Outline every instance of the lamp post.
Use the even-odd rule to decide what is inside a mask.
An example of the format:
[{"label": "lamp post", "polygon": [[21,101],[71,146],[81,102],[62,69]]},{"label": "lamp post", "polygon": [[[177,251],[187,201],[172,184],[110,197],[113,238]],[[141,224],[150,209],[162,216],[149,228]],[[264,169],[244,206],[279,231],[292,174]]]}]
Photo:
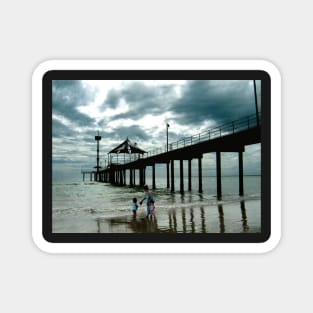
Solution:
[{"label": "lamp post", "polygon": [[257,81],[253,80],[254,86],[254,91],[255,101],[256,111],[257,127],[259,127],[259,117],[258,106],[257,99],[256,86],[256,82]]},{"label": "lamp post", "polygon": [[101,140],[101,136],[99,136],[99,132],[98,130],[96,137],[95,135],[95,139],[97,142],[97,156],[96,161],[97,159],[96,174],[96,181],[98,181],[99,177],[99,168],[102,166],[99,166],[99,141]]},{"label": "lamp post", "polygon": [[167,137],[167,153],[168,151],[168,128],[171,126],[167,123],[166,123]]},{"label": "lamp post", "polygon": [[[169,179],[169,164],[167,161],[167,188],[171,187],[170,186]],[[166,150],[168,153],[168,129],[170,126],[166,121],[166,127],[167,139]]]}]

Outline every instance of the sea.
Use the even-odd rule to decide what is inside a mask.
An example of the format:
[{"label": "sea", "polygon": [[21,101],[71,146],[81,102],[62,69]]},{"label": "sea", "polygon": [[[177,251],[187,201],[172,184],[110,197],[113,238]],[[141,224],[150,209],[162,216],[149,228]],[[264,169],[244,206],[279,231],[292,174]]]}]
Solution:
[{"label": "sea", "polygon": [[[172,192],[166,188],[166,175],[157,175],[156,180],[156,189],[152,191],[155,198],[155,219],[152,221],[146,218],[146,206],[145,202],[138,208],[136,220],[133,219],[131,208],[133,198],[137,198],[139,202],[144,196],[143,187],[117,186],[101,182],[91,181],[89,175],[85,175],[85,181],[83,181],[83,175],[53,175],[52,194],[52,233],[146,233],[150,232],[169,233],[261,233],[261,175],[244,176],[244,196],[239,196],[239,181],[238,176],[222,176],[222,198],[218,200],[216,194],[216,178],[212,176],[202,176],[203,193],[198,193],[198,177],[192,177],[192,191],[188,191],[188,182],[186,177],[184,181],[184,193],[179,192],[180,183],[179,178],[175,178],[175,187],[179,190]],[[152,183],[151,175],[147,173],[146,184]]]}]

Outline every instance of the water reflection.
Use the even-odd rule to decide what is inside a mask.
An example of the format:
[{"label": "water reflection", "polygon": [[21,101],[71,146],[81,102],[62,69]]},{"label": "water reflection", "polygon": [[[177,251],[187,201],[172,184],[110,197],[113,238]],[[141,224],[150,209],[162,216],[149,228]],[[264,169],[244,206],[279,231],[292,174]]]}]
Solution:
[{"label": "water reflection", "polygon": [[206,229],[205,216],[205,212],[203,206],[200,207],[201,217],[201,227],[202,233],[206,233]]},{"label": "water reflection", "polygon": [[169,225],[169,231],[171,232],[175,232],[176,234],[177,230],[177,226],[176,211],[174,210],[170,210],[168,211]]},{"label": "water reflection", "polygon": [[222,204],[218,204],[219,221],[220,229],[220,233],[225,233],[225,229],[224,218],[223,206]]},{"label": "water reflection", "polygon": [[183,233],[186,233],[187,232],[186,219],[186,211],[184,207],[182,210],[182,221]]},{"label": "water reflection", "polygon": [[101,233],[101,228],[100,227],[101,225],[100,224],[101,220],[99,219],[97,219],[97,233]]},{"label": "water reflection", "polygon": [[[108,218],[101,218],[97,219],[97,232],[100,233],[111,232],[109,233],[122,232],[148,233],[159,232],[158,221],[157,223],[157,218],[135,217],[137,218],[125,216],[124,217]],[[109,231],[104,231],[104,227],[100,227],[103,225],[108,226]]]},{"label": "water reflection", "polygon": [[[240,200],[237,205],[228,205],[222,202],[215,203],[217,210],[212,206],[201,205],[197,206],[188,205],[188,203],[184,206],[178,209],[174,208],[161,212],[156,212],[157,219],[149,219],[138,216],[132,219],[131,215],[122,217],[108,218],[101,218],[97,219],[97,230],[99,233],[104,232],[109,232],[113,233],[124,232],[147,233],[161,233],[165,232],[176,233],[237,233],[250,231],[247,214],[245,200]],[[107,224],[105,228],[103,224]]]},{"label": "water reflection", "polygon": [[194,217],[193,208],[190,208],[190,221],[191,229],[191,233],[195,233],[195,226]]},{"label": "water reflection", "polygon": [[243,199],[240,203],[241,209],[242,218],[243,232],[248,232],[249,230],[248,221],[246,213],[245,202]]}]

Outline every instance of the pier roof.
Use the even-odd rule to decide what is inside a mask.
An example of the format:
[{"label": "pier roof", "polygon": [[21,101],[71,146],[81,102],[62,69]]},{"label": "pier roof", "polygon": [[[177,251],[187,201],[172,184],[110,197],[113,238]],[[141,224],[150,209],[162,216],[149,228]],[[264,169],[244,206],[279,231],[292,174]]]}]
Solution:
[{"label": "pier roof", "polygon": [[109,153],[122,153],[133,154],[137,153],[138,154],[143,154],[147,152],[137,147],[136,144],[132,144],[128,137],[127,138],[127,139],[119,145],[110,151]]}]

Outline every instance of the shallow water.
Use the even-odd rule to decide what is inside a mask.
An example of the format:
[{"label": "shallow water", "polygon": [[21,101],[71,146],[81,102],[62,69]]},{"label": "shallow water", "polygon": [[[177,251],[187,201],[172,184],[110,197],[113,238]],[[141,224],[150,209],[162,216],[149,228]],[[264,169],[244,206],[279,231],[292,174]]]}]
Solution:
[{"label": "shallow water", "polygon": [[[222,178],[223,194],[222,200],[218,201],[215,195],[215,177],[206,178],[211,183],[203,186],[203,193],[199,193],[195,190],[190,192],[186,191],[182,195],[179,191],[173,193],[164,187],[158,188],[153,191],[156,198],[156,221],[150,221],[145,218],[146,212],[146,203],[139,207],[136,220],[132,220],[131,208],[132,198],[142,199],[144,195],[142,188],[138,187],[121,187],[103,183],[84,181],[72,181],[54,183],[52,187],[53,195],[52,208],[53,233],[106,233],[157,232],[192,233],[238,233],[247,232],[251,233],[260,232],[261,224],[260,176],[246,176],[244,180],[245,186],[245,197],[238,197],[238,177],[226,177]],[[164,181],[157,181],[157,186],[165,185]],[[197,183],[195,178],[192,187],[197,189]]]}]

